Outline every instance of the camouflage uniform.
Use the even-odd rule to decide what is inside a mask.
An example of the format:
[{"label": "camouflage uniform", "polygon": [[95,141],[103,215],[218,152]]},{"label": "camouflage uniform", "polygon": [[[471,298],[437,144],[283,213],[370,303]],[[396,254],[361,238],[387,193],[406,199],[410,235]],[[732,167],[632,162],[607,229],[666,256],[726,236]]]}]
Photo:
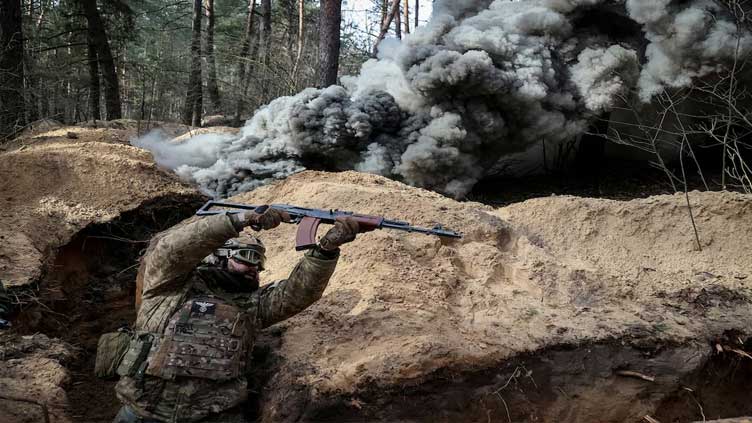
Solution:
[{"label": "camouflage uniform", "polygon": [[[192,218],[155,237],[151,244],[142,264],[143,280],[142,302],[137,315],[135,331],[163,334],[170,329],[167,325],[186,307],[190,307],[192,299],[208,296],[221,299],[241,309],[245,322],[243,340],[246,345],[244,363],[250,363],[250,353],[257,331],[292,316],[306,308],[320,298],[336,266],[339,250],[329,253],[316,249],[308,251],[286,279],[263,287],[255,292],[239,294],[225,292],[207,284],[199,275],[196,268],[202,260],[229,239],[239,235],[231,219],[226,214],[199,218]],[[244,371],[237,377],[225,380],[213,380],[205,378],[178,376],[173,379],[150,376],[148,372],[138,377],[122,377],[116,387],[117,397],[140,417],[167,422],[191,422],[216,420],[218,412],[227,417],[226,410],[237,410],[247,396],[247,382]]]}]

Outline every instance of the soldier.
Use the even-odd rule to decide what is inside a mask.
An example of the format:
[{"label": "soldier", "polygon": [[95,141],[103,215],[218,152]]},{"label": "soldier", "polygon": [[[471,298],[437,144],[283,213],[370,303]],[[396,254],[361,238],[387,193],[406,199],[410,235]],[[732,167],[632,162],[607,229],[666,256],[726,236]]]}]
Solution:
[{"label": "soldier", "polygon": [[199,422],[244,422],[241,405],[247,396],[246,372],[257,331],[290,317],[303,310],[320,298],[336,266],[340,246],[355,239],[359,224],[352,218],[339,219],[313,249],[305,254],[287,279],[259,288],[258,272],[265,267],[265,248],[258,238],[240,233],[248,226],[256,230],[269,230],[290,219],[286,213],[269,208],[264,213],[248,212],[232,215],[225,214],[189,219],[158,235],[151,241],[139,270],[139,277],[143,279],[143,289],[133,337],[117,372],[122,376],[116,387],[116,393],[123,405],[114,423]]}]

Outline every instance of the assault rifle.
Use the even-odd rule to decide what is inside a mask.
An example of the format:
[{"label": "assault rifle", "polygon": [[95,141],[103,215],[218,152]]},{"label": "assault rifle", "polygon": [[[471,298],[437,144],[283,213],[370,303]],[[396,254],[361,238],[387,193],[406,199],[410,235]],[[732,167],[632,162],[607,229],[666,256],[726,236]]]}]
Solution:
[{"label": "assault rifle", "polygon": [[203,216],[221,214],[233,214],[251,210],[262,213],[269,207],[281,211],[287,212],[292,220],[288,223],[299,224],[296,239],[296,251],[304,250],[312,248],[316,245],[316,233],[320,223],[333,224],[338,217],[353,217],[359,224],[361,232],[367,232],[377,229],[392,229],[451,238],[461,238],[463,234],[443,228],[440,224],[430,228],[424,228],[412,226],[406,222],[387,219],[381,216],[363,215],[348,211],[314,209],[282,204],[275,204],[268,206],[257,206],[245,204],[209,201],[197,211],[196,215]]}]

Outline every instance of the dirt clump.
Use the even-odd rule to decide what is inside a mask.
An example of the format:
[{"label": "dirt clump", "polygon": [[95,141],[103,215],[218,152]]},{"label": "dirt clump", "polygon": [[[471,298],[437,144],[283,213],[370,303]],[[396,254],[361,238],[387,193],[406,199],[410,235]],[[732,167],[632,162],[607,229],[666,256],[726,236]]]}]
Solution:
[{"label": "dirt clump", "polygon": [[77,357],[75,347],[57,339],[51,339],[42,334],[26,336],[3,334],[0,337],[0,356],[3,360],[0,364],[0,421],[19,423],[66,423],[74,421],[67,417],[67,396],[64,388],[69,384],[71,377],[70,373],[65,367]]},{"label": "dirt clump", "polygon": [[[752,260],[738,253],[752,248],[752,197],[731,193],[690,193],[703,251],[697,251],[683,195],[661,196],[626,202],[568,197],[541,198],[499,209],[475,203],[462,203],[381,177],[350,172],[334,174],[303,172],[278,183],[231,199],[252,204],[284,203],[328,209],[342,209],[385,216],[427,227],[439,222],[466,235],[457,241],[387,230],[365,234],[346,247],[324,298],[309,309],[276,329],[279,336],[270,363],[277,366],[266,385],[259,412],[265,421],[312,420],[346,416],[358,419],[424,419],[496,420],[508,417],[496,394],[521,363],[528,363],[516,381],[535,380],[540,394],[513,398],[511,416],[542,421],[591,421],[605,406],[583,407],[603,399],[614,410],[602,421],[624,421],[652,410],[685,379],[701,374],[707,362],[717,355],[711,342],[730,329],[749,333],[752,308],[749,289]],[[263,235],[269,258],[265,280],[283,279],[300,256],[293,248],[295,226],[287,225]],[[475,392],[478,397],[451,397],[452,380],[468,380],[464,392]],[[617,374],[620,370],[654,375],[661,382],[649,383]],[[592,371],[581,370],[566,363],[592,363]],[[434,396],[436,403],[419,408],[413,404]],[[491,399],[496,405],[482,409],[480,398]],[[446,402],[457,402],[455,413],[446,410]],[[598,394],[628,388],[623,395]],[[636,399],[649,396],[636,408]],[[571,395],[586,399],[572,402]],[[404,391],[415,386],[412,396]],[[553,385],[540,387],[545,379]]]}]

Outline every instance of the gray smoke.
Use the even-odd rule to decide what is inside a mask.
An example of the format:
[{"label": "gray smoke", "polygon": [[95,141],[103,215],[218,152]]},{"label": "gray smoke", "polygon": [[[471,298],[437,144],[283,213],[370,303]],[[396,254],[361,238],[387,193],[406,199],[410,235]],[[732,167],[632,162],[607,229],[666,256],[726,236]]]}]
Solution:
[{"label": "gray smoke", "polygon": [[[667,88],[687,87],[696,79],[718,71],[735,57],[744,57],[752,51],[752,35],[740,32],[722,7],[712,0],[539,0],[517,1],[437,1],[431,21],[400,42],[386,39],[380,47],[379,58],[365,63],[358,76],[342,78],[343,86],[333,86],[322,90],[309,88],[293,96],[279,98],[258,110],[236,137],[202,135],[177,145],[147,137],[134,143],[154,151],[156,160],[216,197],[230,196],[308,168],[335,170],[353,169],[379,174],[461,198],[506,155],[519,152],[543,140],[554,143],[578,138],[595,118],[617,106],[623,97],[635,92],[644,103]],[[594,24],[583,23],[594,12],[607,12],[639,28],[632,34],[616,36]]]}]

